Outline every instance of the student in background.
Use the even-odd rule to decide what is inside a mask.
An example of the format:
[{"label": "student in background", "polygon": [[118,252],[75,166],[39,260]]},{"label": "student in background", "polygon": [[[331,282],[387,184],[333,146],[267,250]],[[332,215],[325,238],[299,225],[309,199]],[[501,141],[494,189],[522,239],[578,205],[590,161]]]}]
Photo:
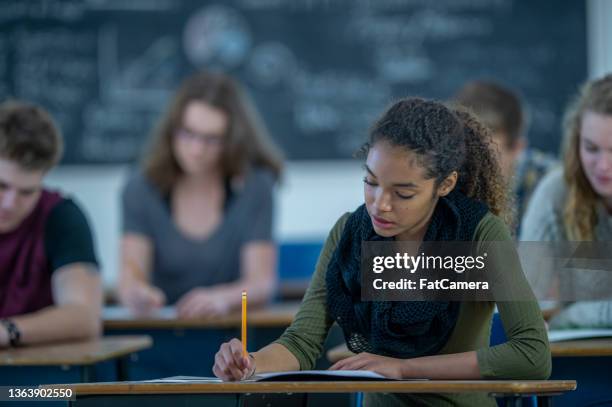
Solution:
[{"label": "student in background", "polygon": [[102,297],[101,286],[90,228],[83,213],[72,200],[42,186],[44,176],[59,162],[62,151],[62,142],[60,134],[49,115],[39,107],[11,100],[0,105],[0,347],[26,345],[60,340],[94,338],[101,332],[100,320]]},{"label": "student in background", "polygon": [[151,148],[138,171],[123,189],[123,237],[121,243],[121,272],[118,290],[121,302],[137,313],[146,313],[166,303],[176,305],[179,316],[185,318],[222,315],[240,306],[240,292],[246,289],[253,304],[266,302],[273,296],[276,283],[276,247],[272,240],[273,186],[281,171],[281,160],[255,111],[238,85],[230,78],[222,74],[200,73],[187,79],[181,86],[156,130]]},{"label": "student in background", "polygon": [[[599,79],[586,83],[566,114],[564,125],[565,143],[563,168],[552,172],[544,178],[536,190],[523,221],[520,239],[527,241],[594,241],[607,242],[612,241],[612,74]],[[566,305],[550,322],[550,328],[571,327],[612,327],[612,301],[586,301]],[[576,287],[594,294],[603,291],[612,298],[610,271],[582,273]],[[534,275],[529,277],[538,281],[547,280],[548,276]],[[540,269],[532,272],[541,273]]]},{"label": "student in background", "polygon": [[[551,359],[544,322],[538,305],[521,270],[521,265],[515,253],[506,252],[492,260],[501,265],[513,288],[527,293],[523,301],[502,301],[498,305],[509,342],[490,348],[489,343],[491,320],[495,303],[491,302],[361,301],[361,242],[374,240],[427,241],[472,241],[482,250],[491,252],[492,245],[500,241],[513,242],[502,217],[506,207],[505,190],[486,130],[470,114],[448,108],[440,103],[416,99],[404,99],[393,105],[372,127],[369,142],[365,145],[364,204],[351,213],[344,214],[333,227],[328,237],[302,304],[292,324],[277,341],[246,357],[238,338],[223,344],[216,356],[213,373],[224,380],[241,380],[257,372],[311,369],[321,353],[329,329],[335,321],[342,327],[349,350],[358,354],[335,364],[332,369],[372,370],[390,378],[477,379],[546,379],[550,373]],[[365,405],[437,405],[494,406],[496,401],[485,394],[368,394]]]},{"label": "student in background", "polygon": [[515,92],[495,82],[483,81],[474,81],[465,84],[455,97],[456,102],[470,109],[492,132],[492,136],[498,151],[502,174],[512,189],[515,201],[515,224],[518,228],[532,194],[537,184],[544,175],[555,166],[556,160],[551,156],[532,148],[527,147],[525,112],[519,97]]}]

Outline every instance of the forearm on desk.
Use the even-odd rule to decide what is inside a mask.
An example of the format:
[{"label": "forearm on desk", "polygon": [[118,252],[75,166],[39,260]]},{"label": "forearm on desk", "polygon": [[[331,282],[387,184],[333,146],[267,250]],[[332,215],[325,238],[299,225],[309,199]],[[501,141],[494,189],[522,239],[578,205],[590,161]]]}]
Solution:
[{"label": "forearm on desk", "polygon": [[100,312],[92,307],[79,304],[64,304],[66,305],[52,306],[48,307],[34,313],[26,314],[17,317],[11,318],[20,330],[21,336],[20,340],[22,344],[32,344],[62,340],[75,339],[82,339],[93,338],[99,336],[101,332],[101,325]]},{"label": "forearm on desk", "polygon": [[99,274],[92,265],[83,263],[72,263],[55,270],[52,276],[52,292],[54,305],[49,306],[35,312],[24,314],[11,318],[21,332],[20,341],[24,344],[31,344],[61,340],[93,338],[99,335],[101,331],[101,320],[102,292]]},{"label": "forearm on desk", "polygon": [[481,375],[475,350],[461,353],[429,356],[405,360],[402,369],[402,377],[407,378],[450,379],[481,379]]},{"label": "forearm on desk", "polygon": [[287,348],[280,344],[276,343],[273,343],[268,345],[256,352],[251,353],[255,361],[255,374],[266,372],[291,371],[300,370],[300,366],[298,361],[292,353]]}]

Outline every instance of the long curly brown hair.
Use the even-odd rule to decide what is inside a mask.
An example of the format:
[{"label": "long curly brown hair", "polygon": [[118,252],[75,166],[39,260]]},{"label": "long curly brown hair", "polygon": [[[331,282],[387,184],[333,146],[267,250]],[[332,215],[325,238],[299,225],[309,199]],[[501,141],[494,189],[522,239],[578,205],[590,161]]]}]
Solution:
[{"label": "long curly brown hair", "polygon": [[436,187],[455,170],[459,174],[456,188],[467,196],[483,202],[488,205],[491,212],[503,218],[508,223],[512,220],[508,209],[507,192],[494,151],[494,145],[488,130],[471,114],[459,106],[455,107],[419,98],[405,98],[393,104],[371,128],[369,140],[361,150],[360,155],[364,155],[376,142],[387,141],[392,145],[401,147],[414,152],[421,157],[429,179],[436,178]]},{"label": "long curly brown hair", "polygon": [[599,197],[593,189],[584,172],[580,158],[580,132],[583,116],[586,111],[606,115],[612,115],[612,73],[601,78],[587,83],[581,89],[579,93],[567,110],[564,120],[564,136],[565,140],[564,153],[564,177],[568,190],[567,200],[565,204],[563,221],[565,230],[568,240],[582,241],[587,240],[593,240],[595,227],[597,223],[597,205]]},{"label": "long curly brown hair", "polygon": [[224,112],[229,118],[229,126],[226,145],[222,154],[221,163],[222,175],[227,178],[242,174],[252,166],[267,168],[279,178],[282,170],[282,155],[269,136],[267,130],[252,103],[238,83],[228,76],[218,73],[200,72],[188,78],[184,81],[171,102],[169,107],[154,132],[151,146],[144,158],[142,164],[145,175],[165,194],[169,193],[183,173],[173,152],[172,140],[176,131],[180,126],[185,108],[192,101],[204,102]]}]

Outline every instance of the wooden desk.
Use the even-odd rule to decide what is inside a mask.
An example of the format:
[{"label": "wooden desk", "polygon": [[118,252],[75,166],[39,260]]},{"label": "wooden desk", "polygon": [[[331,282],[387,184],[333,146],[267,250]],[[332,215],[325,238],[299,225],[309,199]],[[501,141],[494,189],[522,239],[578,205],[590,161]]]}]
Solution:
[{"label": "wooden desk", "polygon": [[[612,393],[609,389],[609,367],[612,360],[612,339],[606,338],[602,339],[585,339],[550,343],[552,358],[552,372],[551,379],[563,380],[574,379],[581,383],[578,391],[569,393],[555,400],[555,405],[562,406],[595,405],[604,401],[612,400]],[[329,350],[326,355],[329,361],[333,363],[353,355],[348,349],[344,343]]]},{"label": "wooden desk", "polygon": [[135,352],[151,347],[153,342],[149,336],[116,336],[114,337],[104,337],[96,340],[88,341],[49,344],[9,349],[0,351],[0,367],[33,366],[60,366],[64,368],[75,366],[81,369],[81,378],[84,383],[93,380],[93,366],[100,362],[112,360],[116,360],[117,376],[119,380],[126,380],[126,357]]},{"label": "wooden desk", "polygon": [[567,407],[603,405],[610,405],[612,401],[612,391],[610,387],[610,377],[609,373],[612,362],[612,338],[599,338],[597,339],[583,339],[551,343],[552,363],[552,370],[551,379],[576,379],[580,385],[578,391],[567,394],[555,401],[555,405],[562,407]]},{"label": "wooden desk", "polygon": [[516,405],[521,397],[538,395],[546,406],[551,396],[574,390],[576,386],[576,381],[480,381],[393,381],[317,382],[203,383],[107,383],[68,385],[59,387],[70,387],[76,392],[76,406],[98,406],[111,404],[115,407],[127,406],[131,404],[168,404],[179,405],[212,403],[216,405],[235,406],[244,405],[248,399],[249,405],[263,402],[267,405],[305,405],[306,393],[354,393],[358,392],[391,393],[488,393],[497,397],[506,397],[508,405]]},{"label": "wooden desk", "polygon": [[551,352],[553,357],[589,357],[612,356],[612,338],[605,338],[601,339],[585,339],[550,343]]}]

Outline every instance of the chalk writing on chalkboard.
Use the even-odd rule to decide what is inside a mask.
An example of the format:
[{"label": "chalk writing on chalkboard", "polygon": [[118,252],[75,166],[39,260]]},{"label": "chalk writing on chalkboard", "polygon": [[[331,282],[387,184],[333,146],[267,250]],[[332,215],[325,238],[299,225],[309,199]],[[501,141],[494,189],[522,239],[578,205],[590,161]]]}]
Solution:
[{"label": "chalk writing on chalkboard", "polygon": [[122,163],[134,161],[142,151],[151,132],[182,78],[200,69],[223,70],[238,78],[252,95],[273,136],[290,159],[348,159],[366,138],[368,127],[393,99],[413,95],[443,99],[452,95],[465,81],[478,78],[495,79],[520,91],[530,108],[530,144],[555,153],[559,148],[561,114],[569,98],[586,76],[586,12],[584,2],[560,0],[553,3],[524,0],[291,0],[234,0],[222,1],[176,0],[5,0],[0,3],[0,98],[14,97],[40,103],[55,116],[66,138],[65,163]]}]

